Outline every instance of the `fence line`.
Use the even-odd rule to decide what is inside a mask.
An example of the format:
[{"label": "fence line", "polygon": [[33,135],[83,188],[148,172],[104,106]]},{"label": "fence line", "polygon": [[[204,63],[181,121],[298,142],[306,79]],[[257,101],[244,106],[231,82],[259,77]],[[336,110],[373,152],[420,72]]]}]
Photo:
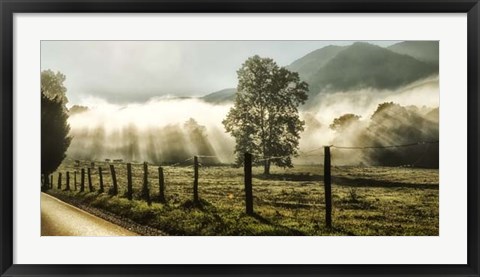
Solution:
[{"label": "fence line", "polygon": [[438,139],[437,141],[423,141],[405,144],[397,145],[377,146],[342,146],[330,145],[329,147],[335,148],[338,149],[357,150],[368,149],[379,149],[396,148],[409,147],[419,145],[423,145],[430,144],[439,143]]},{"label": "fence line", "polygon": [[412,164],[415,165],[421,161],[426,155],[428,152],[430,148],[429,145],[431,144],[427,144],[426,148],[422,155]]},{"label": "fence line", "polygon": [[183,161],[175,163],[176,164],[168,165],[169,166],[174,167],[185,163],[185,162],[195,159],[192,157],[190,158],[189,158]]},{"label": "fence line", "polygon": [[[368,149],[381,149],[411,147],[419,145],[427,145],[439,143],[437,139],[436,141],[421,141],[405,144],[377,146],[343,146],[333,145],[325,146],[308,150],[294,157],[299,157],[320,156],[324,157],[324,162],[323,166],[324,172],[323,180],[325,192],[325,221],[328,228],[332,228],[332,192],[331,183],[332,179],[331,172],[331,162],[332,158],[330,150],[333,149],[359,150]],[[262,158],[254,162],[260,162],[291,157],[293,155],[262,157],[262,156],[245,153],[244,162],[244,174],[245,210],[247,214],[254,216],[252,184],[252,167],[253,157]],[[167,166],[174,167],[193,160],[193,199],[194,203],[199,203],[199,165],[200,167],[199,159],[219,158],[218,156],[208,155],[198,155]],[[148,174],[148,162],[143,162],[143,184],[140,198],[151,205],[151,201]],[[168,177],[168,170],[164,171],[163,166],[158,166],[158,175],[159,195],[158,200],[163,203],[167,202],[165,194],[166,183],[165,182],[165,172]],[[85,190],[85,172],[87,175],[87,179],[90,192],[94,192],[91,176],[91,170],[88,166],[86,171],[82,166],[81,173],[80,193]],[[125,196],[131,201],[133,197],[132,174],[132,163],[126,163],[127,169],[127,192]],[[108,193],[114,195],[118,195],[118,187],[114,164],[110,164],[110,171],[112,182],[112,186]],[[98,172],[100,180],[100,190],[98,193],[103,193],[103,183],[102,168],[99,167]],[[58,172],[58,187],[60,190],[62,183],[62,173]],[[68,170],[67,173],[66,190],[70,190],[70,178]],[[74,173],[74,185],[76,190],[76,170]],[[310,154],[323,149],[325,153]],[[426,155],[427,151],[424,152],[417,162]]]}]

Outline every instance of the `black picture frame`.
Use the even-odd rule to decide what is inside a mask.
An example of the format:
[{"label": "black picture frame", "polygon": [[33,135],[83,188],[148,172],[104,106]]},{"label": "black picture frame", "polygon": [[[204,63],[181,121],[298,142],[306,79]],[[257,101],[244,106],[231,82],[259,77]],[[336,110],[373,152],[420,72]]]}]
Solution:
[{"label": "black picture frame", "polygon": [[[370,276],[479,276],[479,188],[479,120],[480,116],[479,87],[479,19],[480,5],[478,0],[335,0],[224,0],[145,0],[141,1],[127,0],[89,0],[85,1],[47,0],[0,0],[1,16],[1,62],[2,68],[0,80],[2,90],[0,95],[1,111],[0,176],[1,180],[0,191],[1,216],[0,221],[0,276],[7,276],[191,276],[275,276],[353,276],[357,275]],[[468,123],[468,231],[468,263],[464,265],[324,265],[133,265],[36,265],[13,264],[13,158],[13,146],[15,142],[13,136],[13,17],[14,13],[132,13],[169,13],[173,12],[188,13],[260,13],[367,13],[467,13],[468,19]]]}]

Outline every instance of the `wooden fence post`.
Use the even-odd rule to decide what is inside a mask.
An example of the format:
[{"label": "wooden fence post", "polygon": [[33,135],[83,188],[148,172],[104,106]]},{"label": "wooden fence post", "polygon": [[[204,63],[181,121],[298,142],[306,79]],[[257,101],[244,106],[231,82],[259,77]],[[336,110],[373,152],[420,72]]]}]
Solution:
[{"label": "wooden fence post", "polygon": [[198,194],[198,157],[196,156],[194,156],[194,175],[193,192],[193,201],[196,203],[198,203],[199,199]]},{"label": "wooden fence post", "polygon": [[83,168],[81,169],[80,184],[80,192],[84,192],[85,188],[85,169]]},{"label": "wooden fence post", "polygon": [[41,182],[42,182],[41,186],[41,190],[44,191],[48,190],[49,186],[48,181],[48,176],[46,174],[42,174],[41,179],[42,179]]},{"label": "wooden fence post", "polygon": [[103,176],[102,167],[99,166],[98,168],[99,176],[99,184],[100,186],[99,193],[103,193],[104,191]]},{"label": "wooden fence post", "polygon": [[68,170],[66,173],[66,186],[65,190],[68,191],[70,190],[70,173]]},{"label": "wooden fence post", "polygon": [[245,153],[244,158],[244,176],[245,192],[245,196],[246,212],[249,216],[254,214],[253,209],[253,202],[252,181],[252,155],[249,153]]},{"label": "wooden fence post", "polygon": [[146,200],[149,206],[150,204],[151,206],[151,200],[149,192],[148,181],[148,164],[149,163],[145,162],[143,164],[144,175],[143,180],[142,195],[142,199]]},{"label": "wooden fence post", "polygon": [[58,174],[58,182],[57,189],[61,189],[62,181],[62,174],[60,171]]},{"label": "wooden fence post", "polygon": [[96,190],[93,187],[91,176],[91,169],[89,166],[87,169],[88,180],[89,190],[90,192],[94,192]]},{"label": "wooden fence post", "polygon": [[330,150],[330,146],[325,146],[324,149],[324,179],[325,197],[326,213],[325,217],[326,221],[326,226],[329,228],[333,227],[332,226],[332,205],[331,184],[331,163]]},{"label": "wooden fence post", "polygon": [[161,202],[165,202],[165,189],[164,176],[163,169],[160,165],[158,168],[159,184],[159,201]]},{"label": "wooden fence post", "polygon": [[110,189],[109,193],[112,195],[117,195],[118,193],[118,189],[116,176],[115,169],[113,164],[111,164],[110,167],[112,181],[113,187]]},{"label": "wooden fence post", "polygon": [[51,184],[49,184],[49,178],[48,174],[43,174],[43,183],[42,190],[47,190],[49,189]]},{"label": "wooden fence post", "polygon": [[74,189],[76,192],[77,188],[77,171],[74,171]]},{"label": "wooden fence post", "polygon": [[129,200],[132,200],[133,193],[132,192],[132,172],[131,163],[127,163],[127,191],[126,195]]}]

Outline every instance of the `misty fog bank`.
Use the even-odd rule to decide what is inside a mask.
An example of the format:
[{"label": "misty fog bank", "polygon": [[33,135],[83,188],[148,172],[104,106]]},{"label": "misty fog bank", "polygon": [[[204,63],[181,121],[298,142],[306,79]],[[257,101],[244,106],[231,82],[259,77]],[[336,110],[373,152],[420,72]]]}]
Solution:
[{"label": "misty fog bank", "polygon": [[[89,108],[70,115],[69,122],[73,139],[67,154],[68,158],[89,160],[122,159],[129,161],[146,161],[157,164],[181,162],[195,155],[216,156],[217,158],[205,158],[204,163],[232,163],[234,159],[233,151],[235,142],[225,131],[222,122],[233,103],[217,104],[210,104],[198,99],[177,99],[165,97],[152,99],[144,103],[122,105],[112,104],[104,100],[96,98],[83,99],[80,104]],[[320,94],[309,100],[301,110],[301,117],[306,123],[300,142],[300,156],[293,163],[323,163],[322,151],[311,150],[327,145],[356,146],[400,144],[420,140],[438,140],[438,116],[439,94],[438,78],[432,78],[411,84],[398,90],[391,91],[365,90]],[[391,165],[404,162],[406,158],[395,152],[363,151],[333,151],[333,162],[337,164],[375,164],[392,159]],[[353,124],[348,124],[341,130],[332,130],[330,126],[334,119],[349,113],[360,116],[359,120]],[[436,146],[438,160],[438,145],[401,151],[413,159],[434,155]],[[399,105],[388,105],[381,111],[377,111],[380,103],[391,102]]]}]

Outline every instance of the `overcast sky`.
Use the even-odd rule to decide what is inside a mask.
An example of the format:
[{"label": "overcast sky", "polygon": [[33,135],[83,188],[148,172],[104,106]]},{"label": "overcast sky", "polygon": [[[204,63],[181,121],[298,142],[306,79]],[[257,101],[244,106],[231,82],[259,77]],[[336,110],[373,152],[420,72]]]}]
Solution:
[{"label": "overcast sky", "polygon": [[[236,71],[247,58],[256,54],[265,57],[273,58],[279,65],[285,66],[314,50],[329,45],[350,45],[352,41],[42,41],[41,46],[41,70],[49,69],[62,72],[67,78],[65,83],[70,104],[81,103],[83,99],[89,96],[99,97],[113,103],[142,102],[154,96],[172,95],[183,96],[199,96],[223,89],[236,86]],[[395,41],[377,41],[369,43],[386,46],[396,43]]]}]

